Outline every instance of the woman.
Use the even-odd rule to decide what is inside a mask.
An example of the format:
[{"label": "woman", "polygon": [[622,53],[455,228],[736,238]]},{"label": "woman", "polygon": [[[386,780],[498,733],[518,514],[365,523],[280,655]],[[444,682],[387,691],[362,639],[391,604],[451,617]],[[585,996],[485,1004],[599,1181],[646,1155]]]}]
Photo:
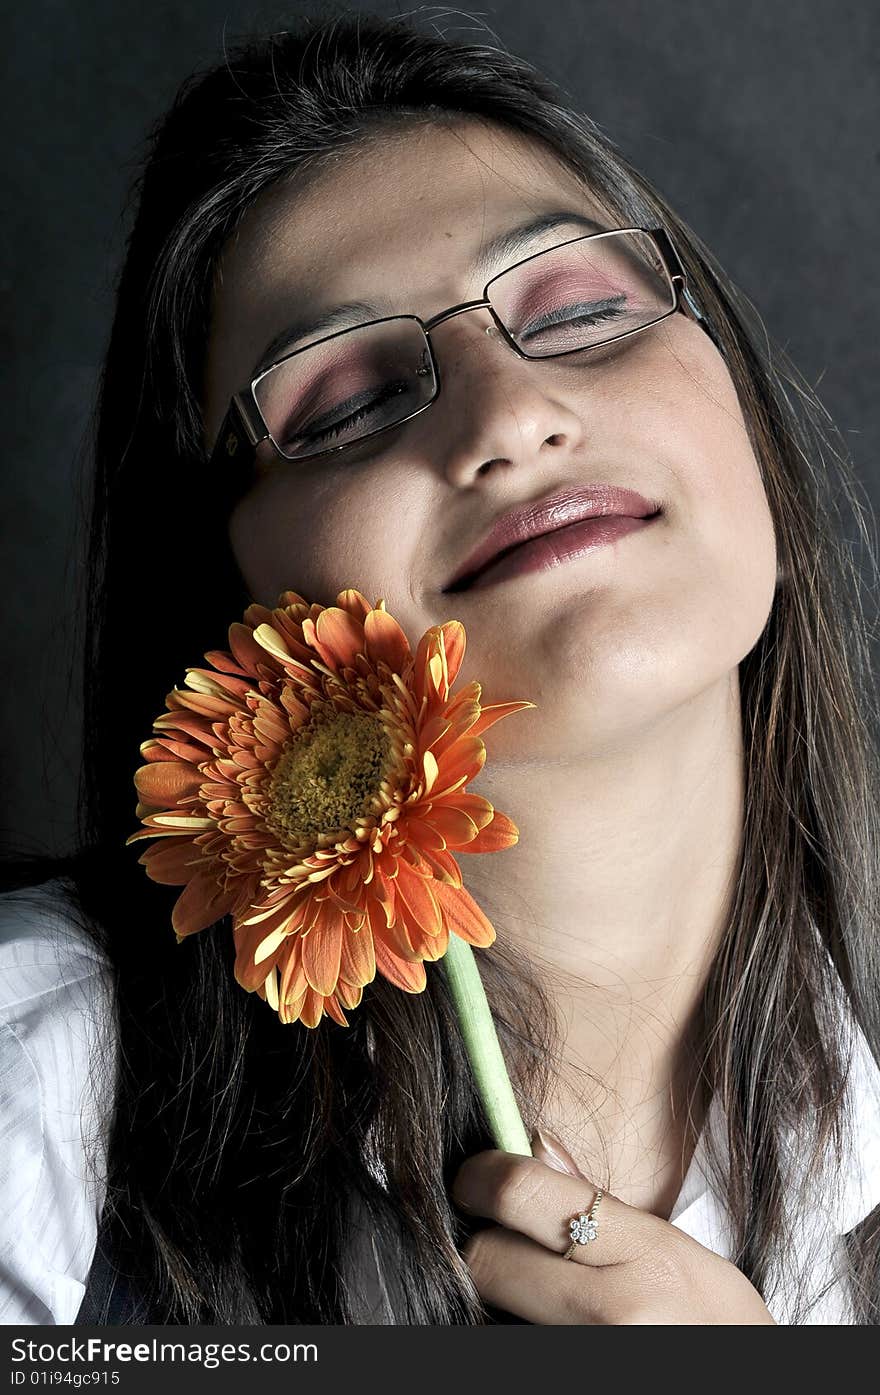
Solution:
[{"label": "woman", "polygon": [[[319,23],[243,47],[184,89],[156,133],[120,285],[98,412],[89,606],[82,850],[29,875],[70,896],[66,922],[93,957],[69,977],[91,985],[96,1046],[71,1057],[72,1092],[87,1059],[106,1070],[92,1085],[101,1229],[83,1320],[176,1322],[875,1323],[878,1313],[877,818],[868,654],[858,572],[834,517],[838,493],[864,528],[853,479],[817,429],[818,410],[699,240],[587,119],[562,108],[547,83],[514,56],[361,15]],[[124,840],[133,828],[132,771],[166,691],[255,599],[271,607],[286,587],[328,606],[347,585],[385,601],[411,638],[453,616],[466,624],[469,664],[488,702],[529,697],[538,707],[493,731],[477,789],[518,823],[517,847],[466,863],[467,885],[500,932],[481,967],[535,1158],[493,1151],[440,967],[429,967],[425,992],[409,995],[377,976],[345,1028],[289,1026],[234,982],[227,922],[175,942],[168,921],[177,890],[148,882]],[[384,319],[406,371],[383,400],[295,418],[295,350]],[[68,1321],[95,1239],[90,1201],[63,1258],[69,1305],[35,1297],[43,1278],[15,1239],[21,1321]],[[596,509],[630,522],[596,546],[507,546]],[[47,925],[33,892],[6,898],[6,962],[20,968]],[[232,399],[262,403],[255,450]],[[595,1224],[595,1242],[569,1244],[568,1219],[584,1211]],[[41,1177],[30,1215],[63,1205]],[[45,992],[44,1030],[72,1019]],[[12,1033],[24,1012],[19,988],[6,1011]],[[276,397],[249,388],[271,366]],[[112,993],[93,963],[98,951],[111,964]]]}]

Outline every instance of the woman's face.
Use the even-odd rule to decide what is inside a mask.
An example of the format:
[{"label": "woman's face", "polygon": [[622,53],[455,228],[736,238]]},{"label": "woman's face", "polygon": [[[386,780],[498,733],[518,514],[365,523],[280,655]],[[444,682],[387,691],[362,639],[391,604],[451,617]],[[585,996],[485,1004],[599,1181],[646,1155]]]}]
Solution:
[{"label": "woman's face", "polygon": [[[286,588],[327,606],[347,586],[384,601],[414,644],[428,626],[459,618],[468,635],[462,680],[480,679],[484,704],[529,697],[540,709],[493,728],[493,754],[550,759],[614,748],[731,673],[757,641],[770,613],[776,581],[775,535],[760,475],[726,363],[701,328],[679,313],[627,340],[614,354],[525,361],[485,328],[493,321],[481,308],[442,322],[431,335],[443,386],[429,409],[359,448],[297,465],[260,446],[254,483],[230,516],[229,537],[252,598],[272,607]],[[223,254],[206,365],[205,438],[212,444],[232,394],[251,378],[267,344],[297,317],[354,299],[381,302],[384,314],[414,313],[426,320],[451,305],[481,297],[487,277],[473,269],[479,249],[496,235],[542,212],[569,210],[615,225],[544,148],[502,129],[471,122],[414,129],[344,158],[301,191],[276,187],[253,208]],[[443,589],[498,516],[560,491],[597,483],[627,487],[660,504],[663,512],[649,526],[554,566],[448,596]],[[533,251],[583,234],[574,226],[545,234]]]}]

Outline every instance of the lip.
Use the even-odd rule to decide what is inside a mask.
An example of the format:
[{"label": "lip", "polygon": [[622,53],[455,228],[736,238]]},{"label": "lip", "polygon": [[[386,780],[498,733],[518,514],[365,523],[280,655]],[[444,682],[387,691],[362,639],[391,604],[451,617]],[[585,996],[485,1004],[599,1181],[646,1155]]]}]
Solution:
[{"label": "lip", "polygon": [[554,568],[597,547],[615,542],[631,532],[648,528],[660,515],[656,514],[637,518],[621,515],[594,516],[538,536],[514,548],[482,570],[468,590],[484,589],[509,578],[536,571]]},{"label": "lip", "polygon": [[500,517],[443,588],[444,592],[461,592],[478,583],[481,574],[491,567],[493,577],[514,574],[518,570],[533,570],[531,566],[507,568],[508,555],[512,562],[522,548],[524,563],[541,558],[552,564],[553,556],[561,550],[563,554],[570,555],[569,543],[588,544],[592,533],[593,545],[601,541],[611,541],[611,533],[621,534],[628,529],[594,526],[590,529],[580,529],[578,540],[572,533],[543,548],[536,547],[534,541],[592,519],[645,520],[660,513],[660,505],[633,490],[604,483],[598,483],[560,491],[531,502]]}]

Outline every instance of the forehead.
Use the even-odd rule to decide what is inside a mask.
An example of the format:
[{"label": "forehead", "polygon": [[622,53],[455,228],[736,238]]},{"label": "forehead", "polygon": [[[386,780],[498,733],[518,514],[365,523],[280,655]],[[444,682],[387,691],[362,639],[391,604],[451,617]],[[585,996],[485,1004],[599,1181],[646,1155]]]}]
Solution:
[{"label": "forehead", "polygon": [[275,185],[257,199],[222,252],[215,280],[205,379],[205,422],[220,416],[223,400],[248,378],[268,340],[299,314],[321,311],[341,301],[377,298],[393,303],[393,310],[425,317],[483,291],[471,261],[494,234],[543,212],[572,209],[613,225],[609,210],[588,192],[582,180],[538,140],[474,119],[410,125],[372,132],[365,144],[333,156],[332,164]]},{"label": "forehead", "polygon": [[375,133],[365,147],[347,151],[313,177],[272,187],[252,207],[221,256],[216,297],[217,308],[246,298],[248,315],[307,294],[312,301],[368,291],[375,277],[392,274],[415,289],[420,278],[427,287],[432,267],[442,276],[463,253],[478,251],[481,240],[508,223],[558,204],[608,217],[597,201],[547,147],[520,134],[470,121],[449,126],[432,124]]}]

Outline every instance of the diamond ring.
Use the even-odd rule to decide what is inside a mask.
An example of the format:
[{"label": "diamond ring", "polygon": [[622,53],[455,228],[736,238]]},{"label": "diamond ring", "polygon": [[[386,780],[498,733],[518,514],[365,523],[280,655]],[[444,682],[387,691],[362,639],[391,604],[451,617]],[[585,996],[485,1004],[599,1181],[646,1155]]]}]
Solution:
[{"label": "diamond ring", "polygon": [[569,1247],[563,1256],[564,1259],[570,1259],[578,1245],[584,1245],[598,1239],[598,1223],[596,1217],[598,1208],[604,1194],[603,1190],[599,1189],[591,1207],[588,1212],[580,1213],[570,1220],[569,1226],[571,1241]]}]

